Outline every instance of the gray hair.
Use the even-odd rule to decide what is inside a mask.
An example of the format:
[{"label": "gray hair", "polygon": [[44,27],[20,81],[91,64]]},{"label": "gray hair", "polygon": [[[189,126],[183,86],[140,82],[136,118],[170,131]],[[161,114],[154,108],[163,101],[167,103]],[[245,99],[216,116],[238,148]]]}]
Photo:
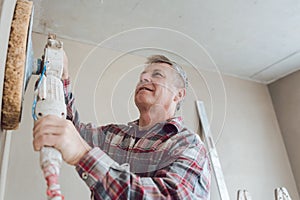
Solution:
[{"label": "gray hair", "polygon": [[[188,79],[186,73],[181,66],[176,63],[177,62],[172,61],[165,56],[161,55],[153,55],[149,57],[148,56],[146,63],[146,64],[163,63],[169,64],[177,73],[176,73],[181,81],[181,87],[187,89],[188,85]],[[183,100],[177,104],[176,108],[177,112],[180,108]]]}]

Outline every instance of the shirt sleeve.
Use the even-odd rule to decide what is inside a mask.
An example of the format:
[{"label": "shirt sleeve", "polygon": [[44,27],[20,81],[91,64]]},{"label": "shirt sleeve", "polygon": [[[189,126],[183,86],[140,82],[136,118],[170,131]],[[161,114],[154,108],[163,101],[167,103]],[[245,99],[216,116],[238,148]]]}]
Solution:
[{"label": "shirt sleeve", "polygon": [[71,120],[74,124],[76,123],[75,118],[77,117],[74,117],[78,114],[76,109],[75,107],[74,100],[75,100],[73,96],[72,91],[70,80],[70,78],[62,80],[63,84],[63,88],[64,92],[66,107],[67,105],[67,119]]},{"label": "shirt sleeve", "polygon": [[[105,136],[103,133],[103,127],[101,126],[98,127],[91,123],[84,123],[80,122],[79,113],[76,108],[75,103],[75,99],[72,92],[70,78],[62,80],[63,84],[64,93],[66,106],[67,108],[67,119],[72,121],[78,131],[83,139],[92,147],[97,146],[101,148],[103,144]],[[97,133],[97,139],[94,138]]]},{"label": "shirt sleeve", "polygon": [[195,145],[190,145],[182,151],[176,149],[177,159],[169,165],[156,171],[155,175],[150,177],[142,177],[130,172],[128,164],[120,165],[112,159],[104,152],[100,149],[96,147],[86,154],[79,163],[76,168],[80,176],[86,183],[90,189],[95,200],[106,199],[197,199],[204,200],[209,199],[210,194],[209,193],[210,187],[211,171],[208,157],[203,143],[199,143]]}]

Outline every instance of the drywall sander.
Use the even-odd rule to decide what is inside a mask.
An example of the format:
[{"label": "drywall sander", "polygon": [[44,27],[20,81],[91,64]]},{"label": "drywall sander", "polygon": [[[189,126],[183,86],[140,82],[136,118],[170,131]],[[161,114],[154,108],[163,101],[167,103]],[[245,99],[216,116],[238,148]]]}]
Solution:
[{"label": "drywall sander", "polygon": [[[1,128],[7,130],[16,130],[21,120],[22,106],[23,99],[29,80],[33,74],[38,76],[34,91],[34,98],[32,108],[32,114],[34,121],[49,114],[58,116],[62,118],[66,118],[66,109],[62,83],[61,78],[63,71],[63,57],[64,59],[63,43],[57,40],[55,35],[49,34],[42,58],[35,60],[33,54],[31,37],[33,16],[34,11],[32,2],[25,0],[17,0],[12,22],[7,55],[3,88],[1,119]],[[59,151],[51,147],[43,147],[40,153],[40,162],[47,184],[47,198],[53,200],[59,200],[63,199],[58,182],[58,178],[62,161],[62,157]]]}]

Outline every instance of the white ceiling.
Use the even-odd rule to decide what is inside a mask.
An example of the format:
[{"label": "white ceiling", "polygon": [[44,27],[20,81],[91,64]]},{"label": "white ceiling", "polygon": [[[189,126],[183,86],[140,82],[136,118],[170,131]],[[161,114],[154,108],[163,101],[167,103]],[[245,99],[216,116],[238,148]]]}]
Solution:
[{"label": "white ceiling", "polygon": [[224,1],[216,0],[150,0],[33,0],[35,5],[34,32],[46,34],[53,31],[60,37],[97,45],[103,47],[141,55],[159,51],[168,52],[180,59],[180,63],[185,64],[189,63],[201,68],[217,69],[226,74],[237,76],[244,79],[249,79],[265,83],[269,83],[290,73],[300,69],[300,0],[252,0],[248,1],[236,0],[228,0]]}]

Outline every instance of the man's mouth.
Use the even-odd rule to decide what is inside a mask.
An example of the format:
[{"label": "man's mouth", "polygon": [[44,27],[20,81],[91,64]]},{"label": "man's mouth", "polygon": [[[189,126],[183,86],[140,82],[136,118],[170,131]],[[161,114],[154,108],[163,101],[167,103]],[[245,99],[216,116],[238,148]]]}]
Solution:
[{"label": "man's mouth", "polygon": [[139,88],[138,91],[138,92],[141,91],[149,91],[153,92],[153,89],[148,88],[148,87],[143,86]]}]

